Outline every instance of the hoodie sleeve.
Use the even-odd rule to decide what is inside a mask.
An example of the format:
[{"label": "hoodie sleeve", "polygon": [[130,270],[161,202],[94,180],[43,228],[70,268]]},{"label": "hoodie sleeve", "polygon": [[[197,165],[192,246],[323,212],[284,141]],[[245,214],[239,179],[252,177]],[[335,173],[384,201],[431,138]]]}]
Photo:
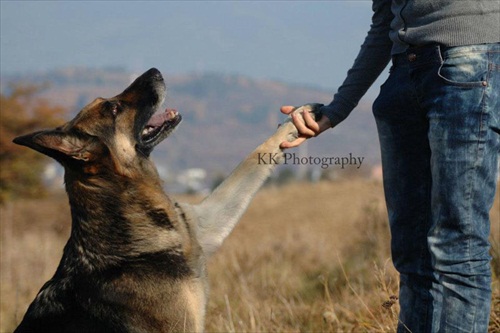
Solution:
[{"label": "hoodie sleeve", "polygon": [[391,11],[391,0],[373,0],[372,11],[373,9],[372,24],[351,69],[348,71],[347,76],[335,95],[332,102],[321,109],[321,112],[329,118],[333,128],[344,120],[356,106],[362,97],[385,68],[391,59],[391,53],[392,43],[389,37],[390,25],[394,16]]}]

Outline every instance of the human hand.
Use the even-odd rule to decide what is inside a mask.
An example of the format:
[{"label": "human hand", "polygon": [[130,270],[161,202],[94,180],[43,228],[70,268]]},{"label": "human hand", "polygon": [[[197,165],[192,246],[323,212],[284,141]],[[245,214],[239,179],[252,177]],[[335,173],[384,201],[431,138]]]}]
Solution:
[{"label": "human hand", "polygon": [[280,109],[281,112],[288,115],[291,114],[293,124],[294,124],[297,129],[299,134],[298,138],[291,142],[285,141],[280,144],[280,148],[284,149],[289,148],[297,147],[308,139],[314,137],[318,135],[327,129],[331,127],[331,123],[328,117],[322,115],[321,119],[317,121],[313,118],[310,112],[304,112],[301,117],[298,113],[293,113],[296,107],[292,106],[282,106]]}]

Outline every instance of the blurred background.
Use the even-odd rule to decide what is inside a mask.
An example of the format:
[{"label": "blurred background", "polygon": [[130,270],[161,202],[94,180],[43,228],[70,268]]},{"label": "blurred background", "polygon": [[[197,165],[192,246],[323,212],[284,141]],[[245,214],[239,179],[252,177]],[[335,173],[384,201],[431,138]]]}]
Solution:
[{"label": "blurred background", "polygon": [[170,74],[184,74],[188,72],[216,72],[228,74],[241,74],[257,79],[271,79],[332,89],[340,84],[370,24],[371,1],[124,1],[104,1],[94,2],[72,1],[1,1],[2,74],[37,72],[69,67],[116,68],[142,72],[153,65]]},{"label": "blurred background", "polygon": [[[26,149],[13,146],[10,142],[12,136],[50,125],[42,123],[53,113],[63,120],[69,120],[85,105],[97,97],[110,97],[119,93],[136,77],[151,67],[156,67],[164,74],[168,88],[166,106],[176,108],[183,115],[184,121],[175,134],[156,149],[153,156],[170,192],[207,192],[225,176],[244,156],[269,135],[283,119],[278,107],[285,104],[298,105],[310,102],[329,103],[354,60],[371,22],[371,1],[110,1],[91,2],[73,1],[1,1],[1,68],[2,120],[5,135],[2,139],[2,148],[22,155]],[[307,157],[343,157],[351,155],[364,158],[363,167],[354,171],[364,177],[380,177],[378,141],[370,106],[385,73],[368,93],[351,117],[335,130],[302,147],[296,154]],[[274,176],[284,179],[334,177],[351,172],[334,165],[327,168],[309,164],[284,167]],[[62,170],[51,161],[44,168],[44,181],[46,185],[61,187]],[[39,174],[39,170],[29,167],[26,171]]]}]

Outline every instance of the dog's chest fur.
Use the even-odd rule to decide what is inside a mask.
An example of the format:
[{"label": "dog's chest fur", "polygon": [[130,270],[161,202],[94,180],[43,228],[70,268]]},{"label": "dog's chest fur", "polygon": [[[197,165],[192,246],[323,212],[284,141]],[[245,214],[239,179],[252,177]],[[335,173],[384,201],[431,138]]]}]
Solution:
[{"label": "dog's chest fur", "polygon": [[[115,193],[103,193],[114,186],[95,187],[95,181],[84,183],[67,183],[73,219],[72,234],[65,248],[63,257],[54,277],[46,283],[28,311],[36,318],[38,313],[44,316],[43,323],[34,321],[33,325],[45,327],[50,331],[58,331],[65,327],[70,331],[79,325],[78,331],[107,332],[118,331],[139,332],[202,331],[206,292],[204,263],[199,262],[204,259],[182,207],[168,199],[160,188],[143,184],[156,184],[142,181],[137,185],[130,182],[122,184],[128,191],[119,190]],[[70,323],[71,328],[61,325],[64,318],[78,318]]]}]

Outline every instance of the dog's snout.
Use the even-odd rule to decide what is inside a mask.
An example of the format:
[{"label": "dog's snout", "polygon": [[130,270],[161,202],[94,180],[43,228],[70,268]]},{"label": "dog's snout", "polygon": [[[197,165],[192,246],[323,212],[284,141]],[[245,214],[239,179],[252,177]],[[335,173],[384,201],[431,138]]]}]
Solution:
[{"label": "dog's snout", "polygon": [[163,77],[161,73],[158,69],[154,68],[152,68],[146,72],[146,76],[148,77],[152,80],[159,81],[163,81]]}]

